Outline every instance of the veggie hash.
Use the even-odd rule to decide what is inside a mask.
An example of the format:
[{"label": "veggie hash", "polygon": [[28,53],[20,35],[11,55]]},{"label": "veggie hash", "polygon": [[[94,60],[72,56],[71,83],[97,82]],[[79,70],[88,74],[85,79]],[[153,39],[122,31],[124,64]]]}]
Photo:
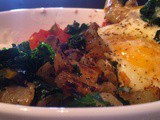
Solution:
[{"label": "veggie hash", "polygon": [[0,101],[2,102],[16,104],[38,106],[54,106],[77,107],[87,107],[123,105],[122,104],[117,96],[118,83],[116,73],[116,63],[107,60],[104,53],[109,51],[108,47],[104,44],[102,40],[99,36],[97,32],[99,27],[96,23],[86,24],[79,24],[78,22],[74,21],[73,25],[69,25],[63,30],[56,24],[53,25],[49,31],[41,30],[37,33],[34,33],[29,39],[29,41],[26,41],[18,45],[12,44],[12,48],[0,50],[0,54],[1,58],[0,65]]},{"label": "veggie hash", "polygon": [[[107,0],[105,7],[105,20],[102,28],[95,22],[87,24],[79,24],[78,22],[74,21],[72,25],[67,25],[65,29],[61,29],[59,25],[55,23],[49,31],[41,30],[32,34],[28,41],[25,41],[19,44],[12,44],[12,48],[3,48],[0,52],[0,102],[6,103],[32,106],[55,107],[96,107],[117,106],[146,103],[160,100],[160,78],[159,73],[155,71],[160,71],[159,67],[157,68],[160,64],[160,48],[159,44],[160,38],[160,15],[160,0],[149,0],[144,6],[138,7],[136,0]],[[152,68],[154,71],[150,72]]]}]

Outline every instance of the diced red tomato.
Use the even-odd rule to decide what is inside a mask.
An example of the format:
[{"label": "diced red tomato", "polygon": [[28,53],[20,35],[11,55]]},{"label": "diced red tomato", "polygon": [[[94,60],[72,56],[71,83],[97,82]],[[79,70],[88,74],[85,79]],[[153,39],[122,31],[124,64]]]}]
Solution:
[{"label": "diced red tomato", "polygon": [[65,31],[60,28],[58,24],[55,24],[52,28],[53,35],[54,35],[59,39],[61,43],[63,43],[67,42],[70,36],[70,35],[65,33]]},{"label": "diced red tomato", "polygon": [[51,32],[50,31],[42,30],[42,29],[37,33],[38,32],[33,33],[29,39],[30,46],[32,50],[36,48],[39,44],[39,42],[45,42],[47,38],[51,35]]},{"label": "diced red tomato", "polygon": [[102,27],[105,27],[107,24],[105,20],[102,24]]},{"label": "diced red tomato", "polygon": [[65,31],[60,28],[58,24],[55,24],[50,31],[42,30],[42,29],[37,33],[36,31],[34,34],[33,33],[29,39],[30,46],[32,50],[36,48],[39,44],[39,42],[45,42],[46,40],[50,35],[54,35],[55,36],[59,39],[61,43],[63,43],[67,42],[70,36],[70,35],[65,33]]},{"label": "diced red tomato", "polygon": [[102,23],[102,27],[106,27],[105,26],[113,24],[113,23],[109,21],[105,21]]}]

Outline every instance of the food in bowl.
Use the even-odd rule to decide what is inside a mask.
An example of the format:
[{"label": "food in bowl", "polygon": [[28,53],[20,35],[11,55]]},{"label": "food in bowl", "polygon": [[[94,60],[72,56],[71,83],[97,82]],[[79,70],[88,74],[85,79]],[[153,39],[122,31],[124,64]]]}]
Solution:
[{"label": "food in bowl", "polygon": [[[144,22],[140,16],[138,11],[141,9],[142,17],[146,19],[146,13],[143,13],[143,9],[150,8],[149,6],[154,0],[151,1],[143,7],[137,7],[136,1],[132,0],[122,4],[121,2],[114,0],[109,0],[106,5],[106,17],[105,21],[106,27],[101,28],[96,23],[84,24],[81,25],[75,21],[72,25],[69,25],[63,30],[55,23],[49,31],[41,30],[37,33],[35,33],[26,41],[18,45],[12,44],[13,47],[8,49],[6,48],[0,51],[0,89],[1,87],[0,96],[0,101],[7,103],[24,105],[53,107],[57,106],[70,107],[95,107],[114,106],[118,106],[150,102],[159,100],[159,92],[158,79],[158,69],[159,59],[158,55],[159,44],[154,40],[154,36],[158,42],[159,37],[158,30],[160,26],[149,17],[148,22]],[[114,10],[118,10],[116,9],[128,11],[123,15],[119,14],[116,15]],[[156,72],[149,73],[150,67],[156,68]],[[141,30],[141,29],[150,30],[149,33]],[[143,35],[151,36],[145,39]],[[147,60],[150,64],[143,64]],[[154,76],[155,80],[149,79]],[[159,7],[156,6],[156,13]],[[141,32],[137,32],[139,27]],[[142,25],[140,28],[137,24]],[[136,20],[136,22],[132,22],[132,20]],[[128,7],[126,6],[132,6],[133,8]],[[147,74],[142,73],[147,71]],[[152,57],[155,59],[148,59]]]}]

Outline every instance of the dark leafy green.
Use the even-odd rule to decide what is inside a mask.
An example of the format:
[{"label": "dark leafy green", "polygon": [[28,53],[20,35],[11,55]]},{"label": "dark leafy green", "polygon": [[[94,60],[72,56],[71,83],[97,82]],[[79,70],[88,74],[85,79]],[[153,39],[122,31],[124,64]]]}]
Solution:
[{"label": "dark leafy green", "polygon": [[33,50],[33,51],[30,49],[29,42],[22,42],[22,43],[16,46],[17,45],[13,44],[13,47],[5,50],[0,51],[1,61],[0,59],[0,64],[2,67],[3,68],[19,69],[23,70],[27,72],[36,72],[39,68],[40,67],[47,62],[52,62],[54,57],[54,52],[50,46],[51,45],[46,44],[42,42],[40,43],[38,47]]},{"label": "dark leafy green", "polygon": [[122,98],[121,98],[119,94],[117,94],[116,97],[122,104],[123,102],[123,105],[129,105],[130,104],[129,101],[127,101]]},{"label": "dark leafy green", "polygon": [[70,37],[67,43],[69,47],[73,48],[74,49],[78,49],[82,51],[85,51],[86,49],[86,39],[84,35],[82,34],[76,34],[78,35],[74,35]]},{"label": "dark leafy green", "polygon": [[129,87],[123,86],[125,87],[122,87],[118,88],[118,91],[121,91],[129,93],[131,92],[131,88]]},{"label": "dark leafy green", "polygon": [[4,89],[9,83],[9,80],[5,78],[1,78],[0,81],[0,91]]},{"label": "dark leafy green", "polygon": [[124,5],[125,5],[128,0],[120,0],[121,4]]},{"label": "dark leafy green", "polygon": [[67,43],[68,48],[78,49],[84,52],[85,52],[86,46],[86,39],[84,35],[83,36],[84,30],[85,32],[88,28],[89,27],[85,24],[83,23],[80,27],[80,24],[78,22],[74,21],[73,25],[68,25],[65,31],[66,31],[66,33],[71,35]]},{"label": "dark leafy green", "polygon": [[31,60],[34,61],[35,65],[39,68],[40,67],[47,62],[51,62],[51,64],[54,58],[55,53],[51,47],[51,46],[43,42],[41,42],[38,47],[34,49],[31,53]]},{"label": "dark leafy green", "polygon": [[4,64],[1,64],[5,61],[10,60],[8,59],[13,59],[18,56],[20,55],[20,53],[18,49],[16,48],[10,48],[8,49],[0,50],[0,55],[1,57],[0,62],[1,66]]},{"label": "dark leafy green", "polygon": [[23,86],[25,86],[25,83],[30,82],[34,83],[36,87],[35,89],[36,93],[35,99],[36,98],[34,101],[40,100],[46,96],[54,93],[57,92],[57,87],[54,87],[50,85],[43,81],[43,79],[37,76],[36,75],[37,70],[43,65],[47,62],[51,62],[52,63],[55,54],[50,45],[47,44],[42,42],[38,45],[38,47],[33,50],[30,49],[30,47],[29,42],[22,42],[21,44],[17,45],[13,44],[12,46],[14,47],[7,49],[5,49],[0,51],[1,60],[0,61],[1,69],[5,68],[10,69],[14,69],[17,73],[18,75],[14,78],[10,80],[9,79],[0,77],[0,88],[1,90],[5,87],[11,83],[16,84]]},{"label": "dark leafy green", "polygon": [[25,76],[23,75],[26,74],[20,71],[17,71],[9,69],[1,69],[0,72],[0,90],[2,90],[2,89],[10,84],[15,84],[23,86],[26,86],[27,81]]},{"label": "dark leafy green", "polygon": [[160,31],[159,29],[156,33],[155,37],[153,38],[157,41],[156,42],[160,44]]},{"label": "dark leafy green", "polygon": [[83,75],[82,74],[78,66],[79,65],[74,64],[73,67],[73,71],[71,71],[79,76]]},{"label": "dark leafy green", "polygon": [[53,86],[49,84],[44,81],[43,80],[42,78],[34,74],[29,74],[31,75],[27,76],[28,81],[34,83],[35,87],[35,97],[33,102],[32,105],[36,105],[37,101],[41,100],[47,96],[54,94],[62,94],[62,91],[58,88],[55,86]]},{"label": "dark leafy green", "polygon": [[152,25],[153,23],[153,25],[157,25],[160,26],[160,1],[158,0],[148,0],[148,2],[143,6],[145,7],[142,7],[140,11],[142,19]]},{"label": "dark leafy green", "polygon": [[80,24],[78,22],[74,21],[73,25],[68,25],[66,29],[66,33],[72,35],[78,34],[82,32],[83,31],[88,29],[88,27],[84,22],[80,27]]},{"label": "dark leafy green", "polygon": [[103,101],[103,99],[102,99],[99,93],[96,93],[92,95],[90,94],[86,95],[86,96],[79,99],[75,99],[70,106],[75,107],[101,107],[110,106],[112,105],[108,102],[107,101]]},{"label": "dark leafy green", "polygon": [[[125,87],[120,87],[119,86],[118,91],[126,93],[131,93],[131,89],[132,90],[130,87],[124,86]],[[123,102],[123,105],[129,105],[129,101],[127,101],[120,97],[121,96],[117,94],[116,97],[122,104]]]}]

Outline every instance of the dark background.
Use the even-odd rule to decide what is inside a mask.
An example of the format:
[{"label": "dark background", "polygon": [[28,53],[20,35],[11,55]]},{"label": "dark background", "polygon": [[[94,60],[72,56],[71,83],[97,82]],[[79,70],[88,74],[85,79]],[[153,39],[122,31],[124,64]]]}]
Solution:
[{"label": "dark background", "polygon": [[[4,11],[8,10],[24,8],[31,8],[48,7],[66,7],[83,8],[103,8],[104,5],[106,0],[0,0],[0,11]],[[147,0],[136,0],[138,1],[140,5],[144,4]]]}]

